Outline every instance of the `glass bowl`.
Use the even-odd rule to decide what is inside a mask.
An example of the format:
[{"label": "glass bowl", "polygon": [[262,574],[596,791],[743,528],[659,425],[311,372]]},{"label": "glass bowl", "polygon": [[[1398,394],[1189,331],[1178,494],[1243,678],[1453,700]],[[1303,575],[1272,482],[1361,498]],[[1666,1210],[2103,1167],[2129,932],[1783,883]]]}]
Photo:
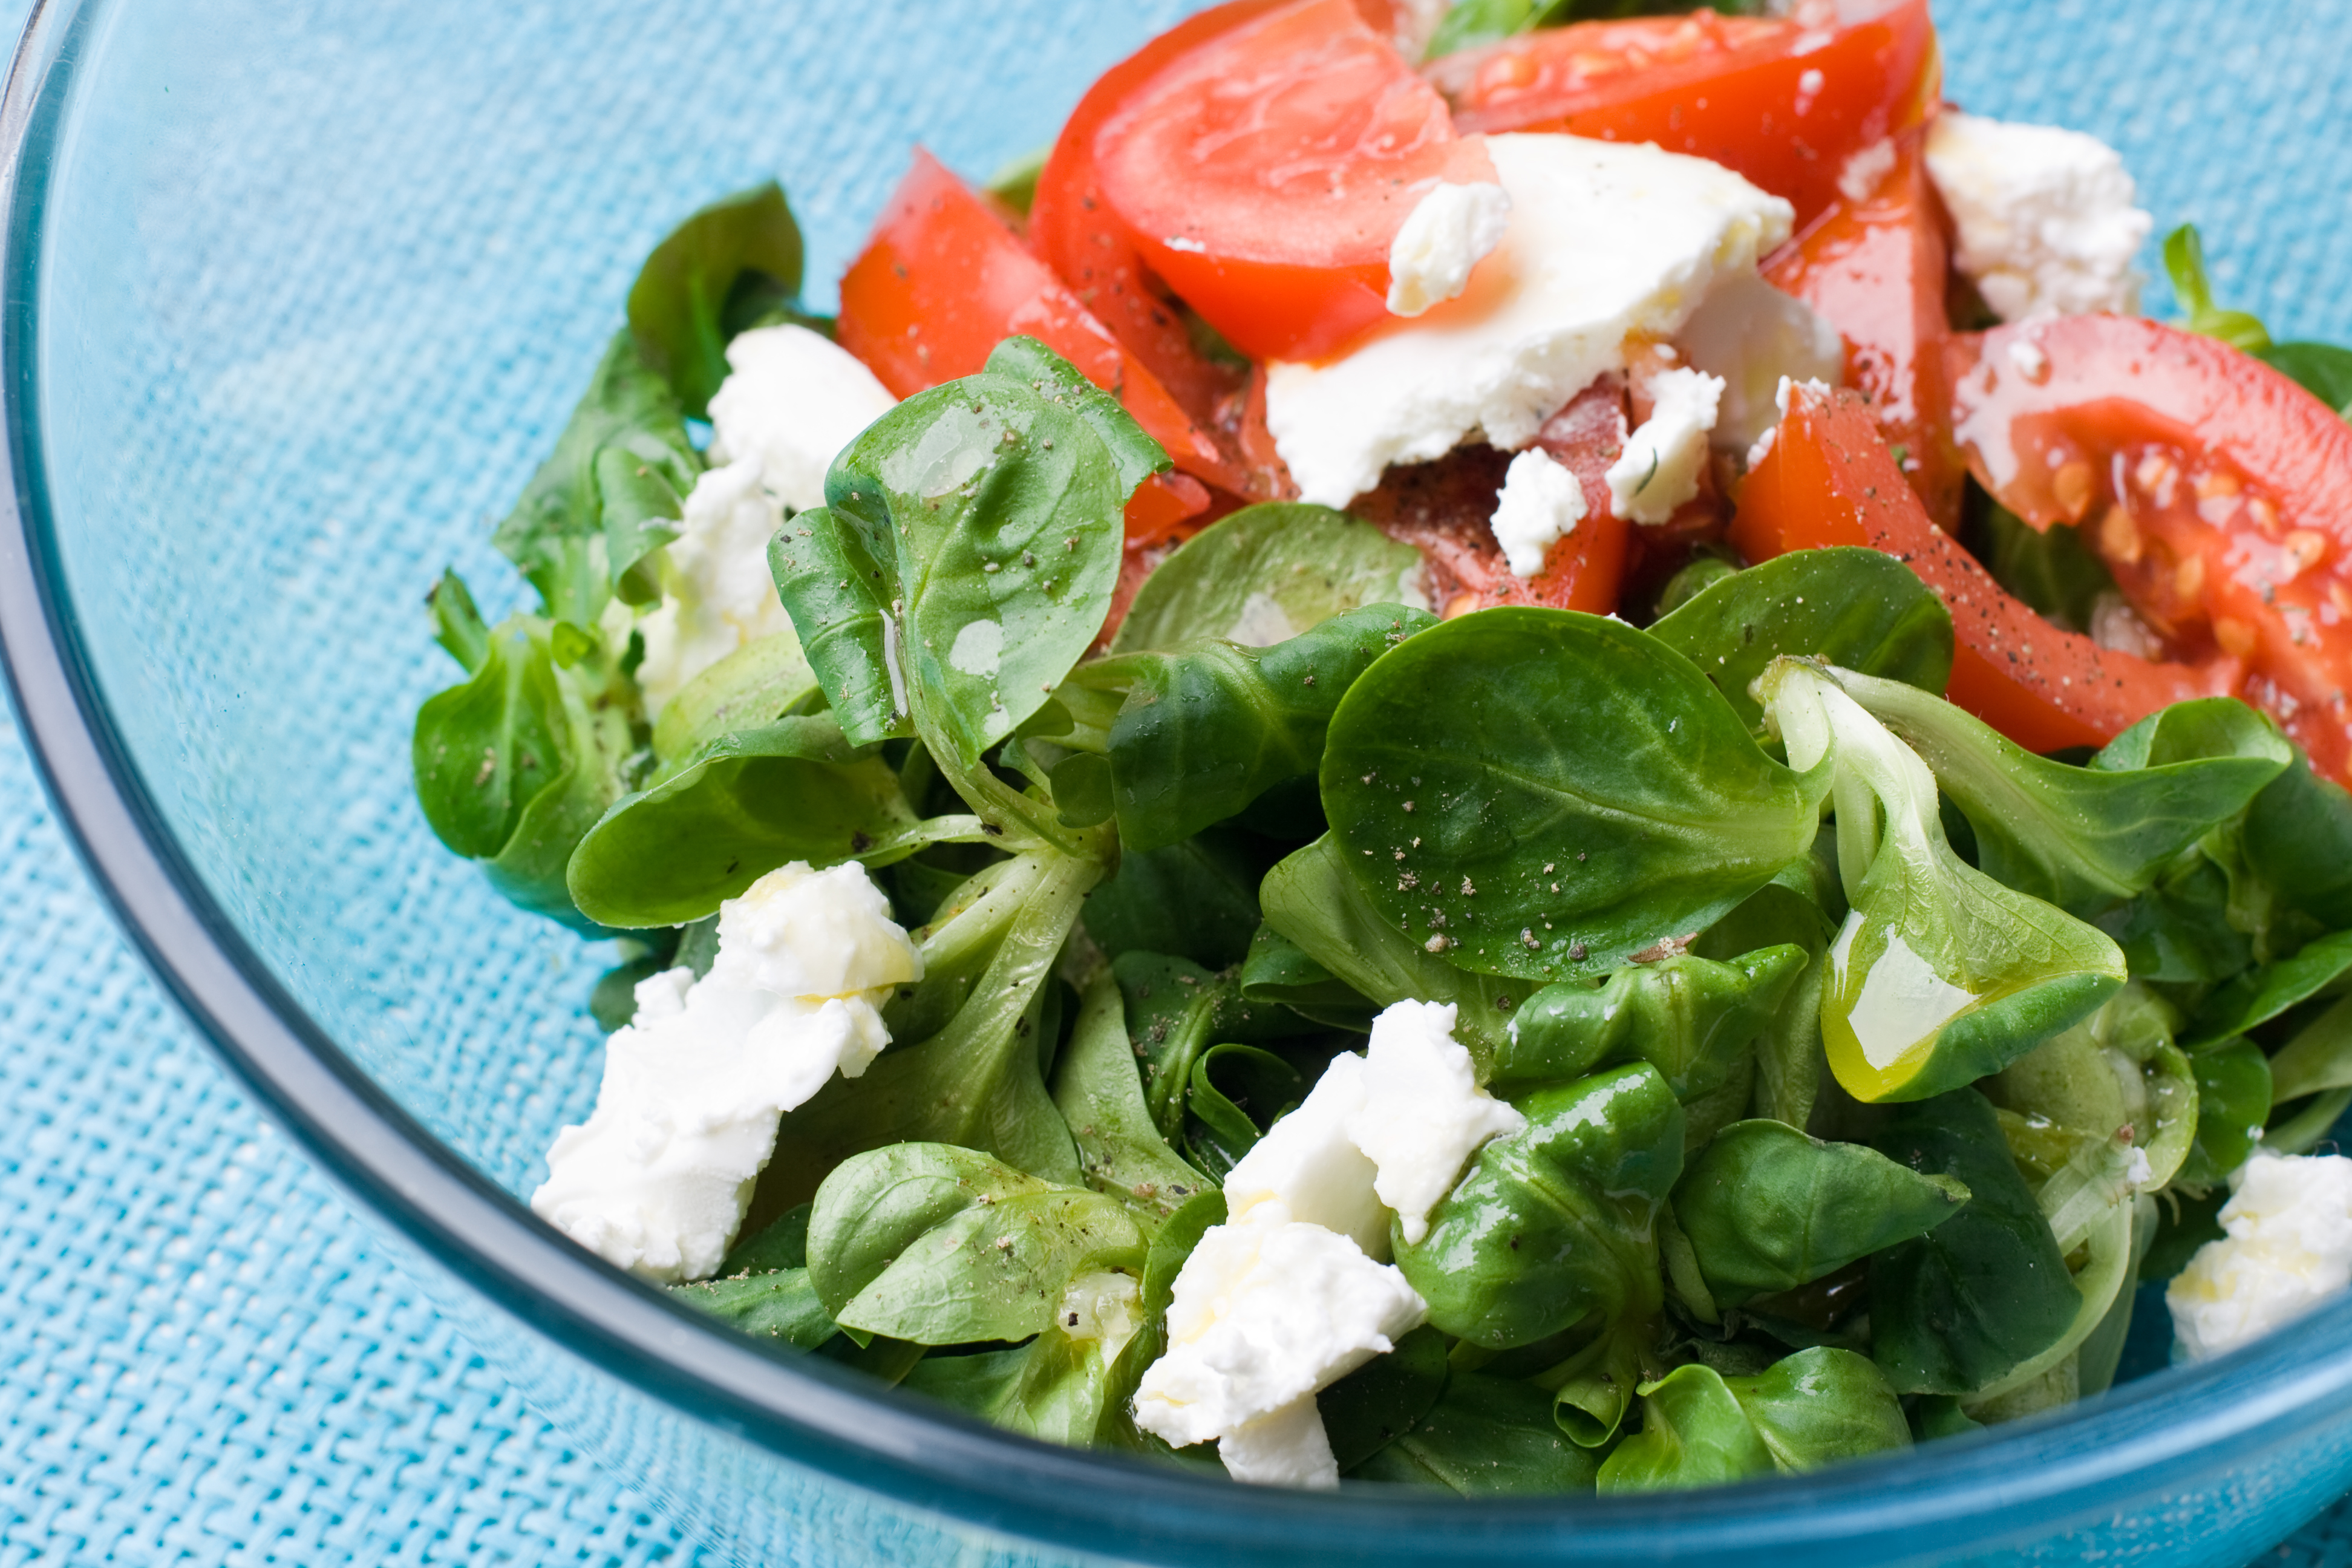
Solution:
[{"label": "glass bowl", "polygon": [[[466,573],[495,619],[516,591],[488,535],[571,407],[650,242],[705,199],[780,173],[810,235],[820,304],[917,139],[971,174],[1043,144],[1092,75],[1189,6],[1167,0],[947,7],[917,0],[344,4],[54,0],[35,16],[6,89],[5,374],[9,484],[0,537],[0,633],[25,724],[61,808],[124,921],[231,1066],[355,1196],[484,1354],[585,1447],[727,1553],[762,1563],[1643,1563],[1737,1554],[1753,1564],[2053,1560],[2242,1563],[2352,1483],[2352,1303],[2211,1364],[2155,1374],[2074,1411],[1897,1458],[1700,1494],[1472,1506],[1413,1497],[1252,1490],[1014,1439],[719,1329],[567,1244],[520,1205],[553,1130],[591,1105],[599,1039],[583,1005],[606,952],[505,905],[428,835],[409,795],[408,730],[418,700],[456,677],[427,637],[419,600],[446,563]],[[2352,143],[2352,11],[2318,1],[2239,12],[2193,1],[1951,0],[1946,17],[1951,94],[1980,110],[2084,126],[2124,147],[2161,223],[2200,221],[2225,293],[2290,336],[2351,335]]]}]

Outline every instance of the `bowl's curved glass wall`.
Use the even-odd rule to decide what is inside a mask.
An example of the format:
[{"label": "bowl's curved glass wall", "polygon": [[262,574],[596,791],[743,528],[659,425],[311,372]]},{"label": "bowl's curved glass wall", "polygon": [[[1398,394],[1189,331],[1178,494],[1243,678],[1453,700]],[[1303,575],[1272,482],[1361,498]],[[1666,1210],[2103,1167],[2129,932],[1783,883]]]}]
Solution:
[{"label": "bowl's curved glass wall", "polygon": [[[76,633],[131,761],[210,892],[296,1001],[411,1113],[509,1193],[528,1193],[552,1131],[592,1103],[599,1039],[583,1005],[607,951],[505,906],[426,831],[409,794],[408,731],[417,701],[457,675],[428,637],[420,601],[445,564],[457,566],[494,618],[522,592],[488,537],[565,416],[610,331],[639,258],[678,216],[716,195],[779,175],[810,238],[812,301],[822,306],[917,140],[974,177],[1044,143],[1095,71],[1189,8],[1189,0],[950,6],[917,0],[498,5],[88,0],[70,29],[68,87],[39,178],[34,439]],[[2083,126],[2123,147],[2159,225],[2200,222],[2228,303],[2263,312],[2281,336],[2352,336],[2352,16],[2321,0],[2262,7],[2259,22],[2195,1],[1949,0],[1942,7],[1950,95],[1979,111]],[[2239,1488],[2236,1542],[2284,1532],[2311,1484],[2347,1464],[2339,1434],[2324,1456],[2281,1456]]]}]

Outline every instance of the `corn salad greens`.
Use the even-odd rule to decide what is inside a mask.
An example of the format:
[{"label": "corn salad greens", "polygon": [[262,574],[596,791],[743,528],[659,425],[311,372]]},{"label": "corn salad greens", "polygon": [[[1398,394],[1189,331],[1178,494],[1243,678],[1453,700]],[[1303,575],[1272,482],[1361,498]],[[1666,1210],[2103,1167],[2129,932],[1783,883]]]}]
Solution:
[{"label": "corn salad greens", "polygon": [[[2168,1278],[2201,1241],[2249,1149],[2309,1150],[2352,1099],[2352,798],[2314,774],[2270,720],[2231,698],[2178,702],[2087,757],[2034,756],[1943,699],[1955,644],[1946,607],[1900,561],[1864,548],[1801,550],[1741,571],[1707,562],[1650,625],[1526,605],[1440,619],[1395,601],[1413,552],[1341,512],[1288,503],[1239,510],[1167,556],[1108,636],[1129,497],[1169,458],[1117,403],[1033,338],[1006,338],[981,372],[911,396],[857,436],[767,551],[789,626],[715,664],[649,721],[635,615],[664,595],[663,552],[707,459],[688,432],[724,378],[730,337],[800,313],[800,237],[772,186],[700,213],[653,255],[588,392],[497,539],[539,601],[490,626],[455,575],[431,594],[436,634],[467,676],[417,715],[415,782],[427,821],[513,902],[624,947],[594,1005],[608,1029],[628,1023],[649,975],[711,972],[722,908],[786,865],[866,867],[920,953],[919,978],[879,994],[889,1047],[786,1111],[718,1269],[672,1288],[682,1301],[786,1350],[840,1360],[1016,1433],[1213,1467],[1138,1420],[1145,1375],[1192,1331],[1178,1277],[1205,1237],[1242,1236],[1283,1119],[1361,1068],[1365,1037],[1400,1004],[1440,1004],[1470,1093],[1505,1131],[1454,1154],[1420,1215],[1376,1204],[1363,1258],[1423,1305],[1307,1394],[1343,1476],[1471,1495],[1681,1488],[1810,1468],[2063,1405],[2114,1380],[2140,1284]],[[1222,636],[1270,594],[1296,635],[1248,647]]]}]

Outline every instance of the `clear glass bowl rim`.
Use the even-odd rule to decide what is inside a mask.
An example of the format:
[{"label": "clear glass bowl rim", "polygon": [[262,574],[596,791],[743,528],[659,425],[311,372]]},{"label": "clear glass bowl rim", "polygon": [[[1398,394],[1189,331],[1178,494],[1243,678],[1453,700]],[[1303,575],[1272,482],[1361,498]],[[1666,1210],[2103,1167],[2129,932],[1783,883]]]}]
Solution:
[{"label": "clear glass bowl rim", "polygon": [[961,1521],[1077,1552],[1152,1562],[1282,1563],[1386,1560],[1644,1562],[1740,1552],[1789,1562],[1821,1552],[1910,1559],[2000,1549],[2127,1510],[2294,1445],[2340,1419],[2352,1390],[2352,1301],[2335,1304],[2228,1358],[2133,1384],[2087,1406],[1912,1454],[1692,1494],[1478,1503],[1425,1497],[1262,1490],[1009,1436],[814,1358],[791,1358],[717,1324],[572,1245],[436,1140],[368,1078],[286,993],[218,906],[157,808],[95,679],[62,573],[42,468],[37,359],[41,216],[72,67],[100,6],[94,0],[37,0],[0,96],[1,366],[7,476],[0,507],[0,659],[35,763],[71,837],[127,933],[229,1069],[346,1192],[494,1307],[684,1415],[848,1485]]}]

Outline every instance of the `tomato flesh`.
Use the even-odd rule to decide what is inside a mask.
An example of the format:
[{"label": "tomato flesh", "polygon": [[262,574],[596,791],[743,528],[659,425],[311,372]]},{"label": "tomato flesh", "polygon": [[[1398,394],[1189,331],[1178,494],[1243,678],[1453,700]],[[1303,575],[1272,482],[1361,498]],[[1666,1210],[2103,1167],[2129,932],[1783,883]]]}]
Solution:
[{"label": "tomato flesh", "polygon": [[1181,468],[1209,483],[1237,489],[1243,475],[1146,367],[1139,363],[1019,239],[1000,210],[919,148],[909,171],[884,209],[871,241],[842,279],[838,340],[899,397],[980,371],[995,345],[1009,334],[1033,334],[1117,398]]},{"label": "tomato flesh", "polygon": [[2352,430],[2336,412],[2284,374],[2219,341],[2137,317],[2086,316],[2021,324],[1956,339],[1949,350],[1956,436],[1980,483],[2032,527],[2078,523],[2138,616],[2182,657],[2204,661],[2249,700],[2271,713],[2328,776],[2344,779],[2352,764]]},{"label": "tomato flesh", "polygon": [[1721,163],[1792,204],[1801,226],[1838,199],[1840,175],[1853,154],[1924,120],[1937,100],[1941,75],[1927,0],[1897,0],[1875,16],[1840,26],[1835,5],[1809,3],[1787,18],[1725,17],[1705,10],[1690,16],[1583,23],[1538,31],[1437,60],[1426,73],[1454,106],[1455,125],[1465,132],[1555,131],[1613,141],[1647,142]]},{"label": "tomato flesh", "polygon": [[1066,121],[1039,178],[1028,223],[1028,243],[1080,300],[1163,384],[1197,422],[1214,425],[1219,409],[1237,397],[1241,374],[1206,356],[1196,346],[1171,293],[1144,268],[1133,237],[1104,197],[1095,157],[1096,136],[1105,120],[1164,67],[1209,39],[1284,4],[1286,0],[1233,0],[1185,20],[1097,79]]},{"label": "tomato flesh", "polygon": [[1311,360],[1328,357],[1369,328],[1387,320],[1388,254],[1398,229],[1433,180],[1491,182],[1496,176],[1481,142],[1457,136],[1444,102],[1348,0],[1296,0],[1213,32],[1139,76],[1094,126],[1089,160],[1102,196],[1139,260],[1241,351],[1259,359]]},{"label": "tomato flesh", "polygon": [[1949,437],[1943,353],[1949,332],[1946,308],[1948,255],[1939,205],[1927,177],[1917,137],[1906,135],[1889,143],[1894,163],[1875,187],[1858,200],[1841,199],[1793,241],[1766,261],[1767,279],[1813,308],[1849,341],[1851,381],[1869,397],[1879,428],[1932,518],[1948,532],[1958,526],[1966,469]]},{"label": "tomato flesh", "polygon": [[1820,395],[1798,389],[1769,450],[1746,478],[1729,538],[1750,561],[1762,560],[1793,550],[1837,545],[1868,545],[1904,561],[1944,601],[1953,618],[1957,647],[1948,697],[2031,751],[2101,745],[2135,721],[2169,702],[2223,689],[2212,674],[2099,647],[2088,637],[2053,627],[2004,590],[1958,543],[1936,527],[1882,440],[1868,404],[1851,391]]},{"label": "tomato flesh", "polygon": [[1540,572],[1524,581],[1510,571],[1490,521],[1513,455],[1484,445],[1465,446],[1433,462],[1391,468],[1375,490],[1357,498],[1349,510],[1423,552],[1425,589],[1434,608],[1446,617],[1502,605],[1533,605],[1608,614],[1617,607],[1631,542],[1629,523],[1612,514],[1604,473],[1621,453],[1626,432],[1624,381],[1612,374],[1582,393],[1543,426],[1534,443],[1577,476],[1590,509],[1572,531],[1550,546]]}]

